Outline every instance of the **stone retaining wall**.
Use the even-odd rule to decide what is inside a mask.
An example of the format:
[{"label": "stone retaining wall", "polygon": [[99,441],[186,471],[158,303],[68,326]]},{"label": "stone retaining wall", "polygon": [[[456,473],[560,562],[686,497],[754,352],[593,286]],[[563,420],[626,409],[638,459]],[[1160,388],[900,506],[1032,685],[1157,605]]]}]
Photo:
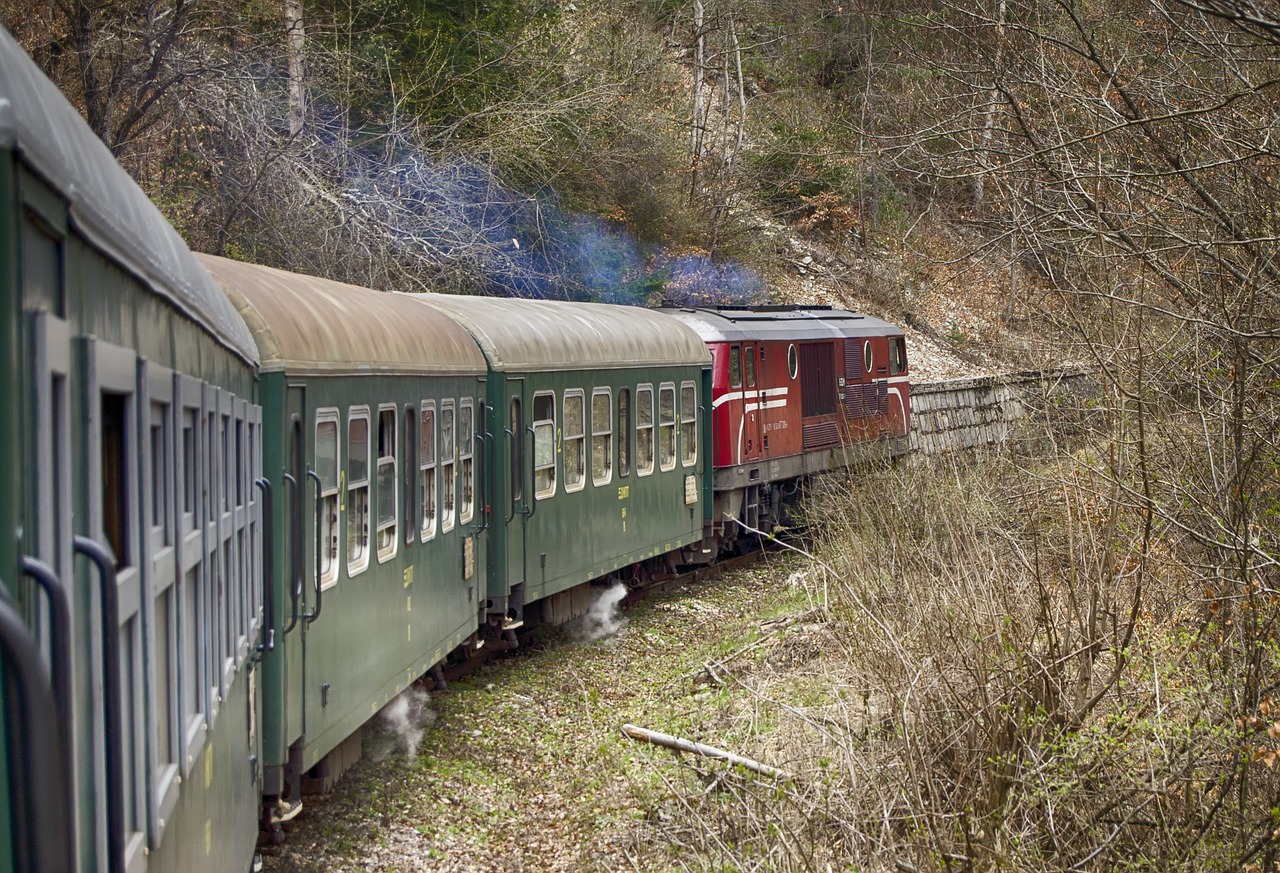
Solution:
[{"label": "stone retaining wall", "polygon": [[1007,439],[1019,423],[1029,416],[1041,414],[1051,405],[1068,400],[1080,400],[1092,394],[1094,388],[1085,369],[1064,369],[1052,371],[1038,371],[950,380],[912,385],[910,446],[913,452],[932,454],[962,450],[1001,442]]}]

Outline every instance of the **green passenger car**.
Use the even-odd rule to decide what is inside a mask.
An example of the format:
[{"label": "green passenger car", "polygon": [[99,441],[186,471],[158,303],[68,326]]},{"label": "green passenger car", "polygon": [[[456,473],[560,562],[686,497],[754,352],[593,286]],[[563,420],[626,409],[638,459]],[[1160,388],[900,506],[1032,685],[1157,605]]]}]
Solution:
[{"label": "green passenger car", "polygon": [[558,623],[584,611],[588,603],[581,584],[611,575],[619,578],[702,538],[707,459],[703,437],[704,374],[712,362],[705,345],[693,331],[671,318],[645,309],[582,303],[408,294],[423,305],[449,314],[470,331],[484,352],[488,365],[486,445],[491,457],[486,496],[491,505],[487,605],[490,626],[509,629],[523,623],[525,606],[537,603],[539,619]]},{"label": "green passenger car", "polygon": [[323,789],[358,755],[360,727],[387,703],[475,633],[484,599],[486,513],[480,497],[484,440],[480,424],[486,417],[485,360],[471,337],[451,319],[400,296],[207,256],[200,257],[250,325],[261,352],[265,471],[277,495],[274,575],[278,603],[273,630],[274,649],[265,661],[263,727],[267,794],[295,798],[301,777],[321,779]]},{"label": "green passenger car", "polygon": [[[0,494],[0,614],[18,617],[37,656],[35,672],[6,646],[0,838],[0,869],[24,871],[247,871],[252,864],[260,777],[254,715],[262,589],[259,573],[260,523],[256,347],[246,326],[167,222],[7,33],[0,29]],[[41,682],[50,686],[57,716],[38,715]],[[24,674],[34,680],[13,697]]]}]

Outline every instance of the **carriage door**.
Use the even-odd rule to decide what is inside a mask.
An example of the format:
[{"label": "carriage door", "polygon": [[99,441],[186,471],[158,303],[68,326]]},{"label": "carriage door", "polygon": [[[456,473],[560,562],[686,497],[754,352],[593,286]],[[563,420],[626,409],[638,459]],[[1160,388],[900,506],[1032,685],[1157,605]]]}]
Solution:
[{"label": "carriage door", "polygon": [[741,347],[742,360],[743,398],[743,444],[744,448],[743,461],[748,462],[758,460],[763,454],[765,400],[763,389],[763,380],[760,373],[759,348],[757,343],[743,343]]},{"label": "carriage door", "polygon": [[490,565],[490,578],[499,583],[490,585],[490,598],[506,598],[511,593],[514,599],[522,599],[526,574],[526,526],[533,501],[530,460],[532,449],[532,438],[529,434],[531,406],[527,383],[523,377],[508,377],[502,439],[507,461],[505,493],[507,497],[501,510],[505,533],[505,545],[499,544],[497,558],[501,569],[496,572]]},{"label": "carriage door", "polygon": [[281,740],[285,749],[302,735],[304,706],[303,664],[305,640],[303,615],[311,577],[308,571],[307,550],[315,543],[313,488],[307,476],[308,461],[307,440],[314,438],[315,423],[307,411],[304,385],[290,384],[287,389],[284,419],[288,423],[284,456],[284,471],[286,475],[278,505],[282,504],[285,536],[276,540],[287,543],[283,564],[284,596],[277,599],[279,621],[288,632],[276,637],[276,647],[284,649],[283,686],[278,697],[285,702],[281,715],[284,731]]}]

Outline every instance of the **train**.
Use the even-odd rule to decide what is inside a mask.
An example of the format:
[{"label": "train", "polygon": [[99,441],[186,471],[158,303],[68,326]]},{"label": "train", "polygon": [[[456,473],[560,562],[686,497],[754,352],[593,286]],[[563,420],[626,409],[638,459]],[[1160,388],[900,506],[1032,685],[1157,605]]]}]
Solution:
[{"label": "train", "polygon": [[632,581],[714,561],[784,524],[788,507],[812,476],[908,450],[910,382],[904,333],[885,321],[833,308],[781,306],[672,306],[655,309],[590,303],[402,293],[364,288],[193,252],[7,32],[0,32],[0,421],[0,724],[0,862],[18,873],[217,873],[254,870],[261,839],[275,839],[308,790],[326,790],[359,755],[361,728],[402,691],[450,659],[463,659],[535,622],[563,622],[583,613],[600,581]]}]

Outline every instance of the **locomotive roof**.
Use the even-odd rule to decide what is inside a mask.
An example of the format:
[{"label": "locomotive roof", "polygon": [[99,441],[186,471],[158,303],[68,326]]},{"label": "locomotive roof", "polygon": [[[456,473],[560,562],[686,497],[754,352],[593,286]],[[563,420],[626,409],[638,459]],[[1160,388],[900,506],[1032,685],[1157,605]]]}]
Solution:
[{"label": "locomotive roof", "polygon": [[431,294],[405,295],[452,315],[472,333],[495,369],[514,372],[603,368],[630,368],[668,364],[708,364],[711,356],[702,340],[690,328],[656,311],[638,307],[575,302]]},{"label": "locomotive roof", "polygon": [[203,254],[196,256],[222,286],[252,330],[262,357],[262,370],[306,374],[364,373],[369,374],[482,374],[486,367],[484,356],[465,329],[439,312],[414,304],[404,295],[387,293],[329,280]]},{"label": "locomotive roof", "polygon": [[892,324],[870,316],[825,306],[723,306],[719,307],[666,307],[659,310],[691,326],[705,342],[717,342],[751,340],[797,340],[899,335],[903,332]]},{"label": "locomotive roof", "polygon": [[249,329],[195,259],[183,239],[123,169],[78,113],[4,28],[0,26],[0,147],[13,151],[68,202],[71,224],[80,234],[250,364],[259,358]]}]

